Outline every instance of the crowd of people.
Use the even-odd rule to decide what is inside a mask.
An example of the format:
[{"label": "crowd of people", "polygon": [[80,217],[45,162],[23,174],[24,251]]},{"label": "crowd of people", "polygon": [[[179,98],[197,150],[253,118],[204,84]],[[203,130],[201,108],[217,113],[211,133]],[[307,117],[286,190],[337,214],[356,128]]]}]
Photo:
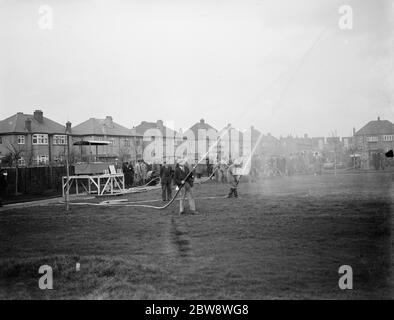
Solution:
[{"label": "crowd of people", "polygon": [[153,178],[157,177],[157,172],[158,170],[156,165],[148,164],[142,160],[135,162],[134,167],[131,162],[127,162],[123,163],[122,167],[122,171],[125,177],[125,184],[126,188],[130,188],[134,186],[141,186],[150,183]]},{"label": "crowd of people", "polygon": [[252,171],[251,176],[255,178],[278,176],[291,176],[297,174],[322,174],[324,159],[322,155],[316,152],[301,152],[299,153],[294,153],[287,156],[269,156],[271,157],[257,156],[253,157],[252,162]]}]

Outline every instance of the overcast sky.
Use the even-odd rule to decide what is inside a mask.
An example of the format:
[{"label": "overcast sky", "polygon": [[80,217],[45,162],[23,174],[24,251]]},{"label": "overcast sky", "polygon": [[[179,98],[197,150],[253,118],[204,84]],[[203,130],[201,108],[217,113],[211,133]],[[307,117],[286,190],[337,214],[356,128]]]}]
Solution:
[{"label": "overcast sky", "polygon": [[[78,0],[69,1],[0,0],[0,118],[4,119],[18,111],[29,113],[38,108],[43,110],[45,116],[61,123],[70,121],[75,125],[91,117],[103,118],[110,114],[116,122],[130,128],[144,121],[162,120],[174,123],[176,129],[189,127],[202,117],[218,130],[230,123],[241,129],[253,125],[265,133],[269,132],[277,136],[291,134],[317,136],[329,136],[335,129],[340,136],[351,135],[353,125],[357,130],[368,121],[380,117],[394,122],[394,108],[391,95],[394,91],[393,65],[390,53],[393,8],[391,1],[369,0],[346,1],[328,0],[260,0],[248,1],[176,0],[112,1]],[[347,4],[353,8],[353,30],[341,30],[337,24],[341,16],[339,6]],[[52,29],[42,29],[42,15],[38,8],[48,4],[53,10]]]}]

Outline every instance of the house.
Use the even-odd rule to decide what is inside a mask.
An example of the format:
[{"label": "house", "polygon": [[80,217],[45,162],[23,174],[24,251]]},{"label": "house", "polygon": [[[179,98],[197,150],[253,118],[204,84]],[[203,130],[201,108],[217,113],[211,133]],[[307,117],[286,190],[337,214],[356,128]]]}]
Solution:
[{"label": "house", "polygon": [[122,162],[131,161],[135,161],[141,158],[143,153],[142,138],[135,130],[127,128],[113,121],[112,116],[108,116],[104,119],[91,118],[70,129],[73,144],[78,141],[106,141],[110,143],[108,145],[90,146],[72,146],[72,153],[76,161],[86,161],[90,160],[103,161],[118,161]]},{"label": "house", "polygon": [[381,168],[382,153],[394,148],[394,124],[387,120],[381,120],[379,116],[377,119],[369,122],[359,130],[354,133],[354,144],[357,151],[361,154],[362,166],[363,168],[368,169],[373,167],[377,169]]},{"label": "house", "polygon": [[315,142],[306,134],[305,133],[303,137],[297,137],[299,136],[294,137],[290,135],[286,137],[281,137],[280,139],[280,143],[283,149],[284,156],[285,155],[296,154],[308,152],[313,152]]},{"label": "house", "polygon": [[325,137],[312,137],[311,139],[312,151],[317,152],[323,152],[326,141]]},{"label": "house", "polygon": [[232,161],[244,155],[243,149],[244,147],[243,143],[244,135],[242,132],[235,128],[230,124],[229,124],[219,132],[218,137],[220,140],[218,148],[218,160]]},{"label": "house", "polygon": [[209,163],[214,163],[217,159],[217,145],[218,131],[202,119],[184,132],[184,140],[187,140],[188,146],[187,151],[188,149],[187,157],[195,163],[202,162],[201,158],[205,158],[203,163],[206,163],[207,159],[209,160]]},{"label": "house", "polygon": [[131,130],[135,130],[136,134],[142,137],[143,153],[143,160],[148,163],[153,164],[163,163],[165,161],[170,164],[174,164],[176,159],[176,147],[182,142],[182,138],[178,132],[164,125],[163,120],[158,120],[155,122],[151,122],[143,121]]},{"label": "house", "polygon": [[66,127],[50,119],[46,118],[41,110],[35,110],[33,114],[26,114],[19,112],[1,121],[0,122],[0,156],[5,160],[10,154],[14,155],[14,162],[6,165],[15,165],[16,158],[19,166],[33,166],[55,164],[63,162],[66,152],[67,141],[66,134]]},{"label": "house", "polygon": [[[254,154],[262,156],[268,156],[280,155],[282,151],[281,145],[279,140],[269,133],[263,134],[253,126],[251,126],[251,135],[250,133],[251,140],[251,144],[252,148],[255,148]],[[245,137],[246,136],[244,133],[244,140],[246,140]],[[260,143],[256,146],[257,141]],[[248,142],[244,141],[244,144]]]}]

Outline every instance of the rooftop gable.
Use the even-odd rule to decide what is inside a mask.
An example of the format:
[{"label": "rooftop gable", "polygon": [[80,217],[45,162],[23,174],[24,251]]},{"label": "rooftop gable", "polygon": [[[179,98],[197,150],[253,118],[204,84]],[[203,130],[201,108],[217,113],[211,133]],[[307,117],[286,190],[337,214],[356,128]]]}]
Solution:
[{"label": "rooftop gable", "polygon": [[158,120],[157,122],[151,122],[143,121],[137,126],[133,128],[137,133],[138,134],[143,136],[148,130],[157,129],[161,132],[161,136],[164,137],[168,136],[172,137],[178,133],[175,130],[171,129],[164,125],[162,120]]},{"label": "rooftop gable", "polygon": [[390,134],[394,134],[394,124],[387,120],[380,120],[380,118],[378,118],[378,120],[371,121],[369,122],[363,127],[354,134],[357,135],[375,135]]},{"label": "rooftop gable", "polygon": [[[34,114],[23,114],[21,111],[1,121],[0,122],[0,134],[11,134],[36,133],[59,134],[65,134],[66,127],[48,118],[44,117],[41,111],[37,110]],[[26,126],[26,121],[31,121],[31,131]]]},{"label": "rooftop gable", "polygon": [[120,125],[113,121],[112,117],[108,116],[104,119],[91,118],[83,122],[72,128],[72,135],[98,135],[119,136],[132,136],[132,130]]},{"label": "rooftop gable", "polygon": [[219,132],[217,130],[207,123],[206,123],[204,119],[201,119],[200,121],[196,123],[191,127],[187,130],[185,132],[185,136],[186,136],[191,132],[196,137],[198,137],[198,134],[199,130],[214,131],[215,133]]}]

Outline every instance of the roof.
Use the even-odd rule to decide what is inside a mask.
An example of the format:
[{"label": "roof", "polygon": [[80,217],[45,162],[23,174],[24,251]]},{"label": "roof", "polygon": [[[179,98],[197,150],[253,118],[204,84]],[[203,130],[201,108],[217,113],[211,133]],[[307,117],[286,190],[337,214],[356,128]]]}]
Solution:
[{"label": "roof", "polygon": [[201,119],[200,121],[195,124],[187,130],[186,130],[184,135],[187,136],[188,132],[192,132],[195,137],[198,138],[198,134],[199,130],[205,130],[207,131],[212,130],[217,133],[217,130],[210,125],[206,123],[204,119]]},{"label": "roof", "polygon": [[172,137],[177,134],[177,132],[165,126],[164,125],[162,120],[158,120],[157,122],[152,122],[142,121],[141,124],[133,128],[137,134],[141,135],[143,136],[147,130],[156,129],[160,130],[161,133],[163,137],[170,136]]},{"label": "roof", "polygon": [[42,122],[37,121],[34,117],[34,115],[29,114],[25,114],[18,112],[12,116],[1,121],[0,122],[0,134],[24,133],[28,132],[25,126],[25,121],[29,119],[31,120],[31,129],[30,133],[36,133],[59,134],[65,134],[66,127],[54,121],[44,117]]},{"label": "roof", "polygon": [[226,137],[226,134],[227,136],[230,131],[231,133],[230,139],[235,138],[237,134],[239,139],[243,139],[243,133],[239,130],[235,128],[230,124],[229,124],[221,130],[220,131],[218,134],[219,137]]},{"label": "roof", "polygon": [[[279,141],[278,139],[269,133],[267,134],[263,134],[258,130],[252,126],[251,129],[251,138],[253,142],[256,142],[260,137],[260,142],[269,143],[278,143]],[[261,138],[260,136],[261,134]]]},{"label": "roof", "polygon": [[129,129],[120,125],[115,122],[113,122],[112,117],[109,116],[104,119],[91,118],[83,122],[72,128],[72,135],[98,135],[121,136],[131,136],[133,132]]},{"label": "roof", "polygon": [[373,135],[390,134],[394,134],[394,124],[387,120],[380,120],[380,118],[378,118],[378,120],[371,121],[369,122],[363,127],[354,134],[357,135]]}]

